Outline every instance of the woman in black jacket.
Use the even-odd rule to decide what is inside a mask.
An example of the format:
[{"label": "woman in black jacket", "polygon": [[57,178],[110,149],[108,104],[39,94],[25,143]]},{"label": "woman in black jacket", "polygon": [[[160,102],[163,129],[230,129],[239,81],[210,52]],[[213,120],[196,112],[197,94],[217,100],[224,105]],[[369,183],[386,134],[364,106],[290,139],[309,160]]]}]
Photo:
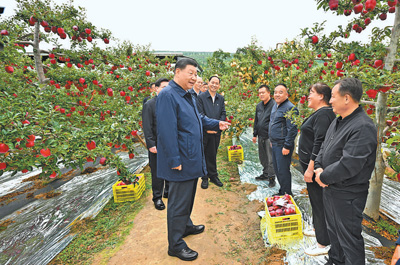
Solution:
[{"label": "woman in black jacket", "polygon": [[[329,249],[330,241],[328,236],[323,203],[322,188],[319,184],[315,182],[314,167],[314,163],[325,137],[328,128],[335,117],[332,108],[329,104],[331,96],[331,90],[329,86],[323,83],[317,83],[312,85],[309,91],[308,102],[308,107],[315,110],[303,123],[300,129],[301,133],[299,144],[299,157],[300,163],[303,169],[304,179],[306,181],[308,193],[312,208],[313,223],[315,230],[315,234],[317,241],[317,245],[304,250],[306,254],[314,256],[327,254]],[[307,232],[305,235],[313,236],[314,233]]]}]

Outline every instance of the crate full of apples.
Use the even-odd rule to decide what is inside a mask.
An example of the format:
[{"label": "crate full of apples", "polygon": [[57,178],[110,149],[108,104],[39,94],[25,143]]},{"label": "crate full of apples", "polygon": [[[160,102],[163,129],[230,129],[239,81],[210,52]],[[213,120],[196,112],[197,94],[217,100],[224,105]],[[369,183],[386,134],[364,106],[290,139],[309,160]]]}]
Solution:
[{"label": "crate full of apples", "polygon": [[241,145],[233,145],[228,147],[228,155],[229,161],[243,161],[244,157],[244,154],[243,149]]},{"label": "crate full of apples", "polygon": [[302,230],[302,216],[300,211],[298,207],[291,196],[287,194],[283,196],[268,197],[265,199],[266,215],[268,237],[270,244],[279,243],[285,243],[295,239],[299,239],[303,237]]}]

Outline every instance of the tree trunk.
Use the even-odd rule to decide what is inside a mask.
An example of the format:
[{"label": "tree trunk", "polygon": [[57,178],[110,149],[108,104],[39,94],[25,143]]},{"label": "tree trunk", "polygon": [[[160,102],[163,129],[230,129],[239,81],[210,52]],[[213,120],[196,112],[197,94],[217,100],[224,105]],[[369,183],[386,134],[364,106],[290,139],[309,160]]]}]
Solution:
[{"label": "tree trunk", "polygon": [[46,81],[43,68],[40,52],[39,43],[40,25],[37,21],[35,24],[33,51],[36,69],[38,75],[39,83],[41,84],[46,83]]},{"label": "tree trunk", "polygon": [[[376,107],[376,123],[378,127],[378,141],[376,161],[374,170],[370,181],[370,185],[369,192],[365,209],[363,213],[377,221],[379,217],[379,210],[380,206],[382,185],[384,176],[385,168],[386,167],[383,159],[382,150],[381,152],[382,145],[383,131],[385,126],[385,122],[387,111],[387,94],[385,93],[379,92]],[[395,18],[394,25],[392,33],[387,57],[385,59],[385,69],[391,71],[392,71],[394,64],[397,51],[398,42],[400,35],[400,19],[399,8],[396,8]]]}]

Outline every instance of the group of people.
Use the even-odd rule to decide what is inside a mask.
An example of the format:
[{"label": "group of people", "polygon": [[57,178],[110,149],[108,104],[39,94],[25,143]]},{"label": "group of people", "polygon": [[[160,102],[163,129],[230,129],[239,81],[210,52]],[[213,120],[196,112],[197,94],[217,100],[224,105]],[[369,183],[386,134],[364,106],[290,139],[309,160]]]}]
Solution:
[{"label": "group of people", "polygon": [[226,130],[230,124],[225,121],[226,117],[224,97],[217,93],[221,80],[218,76],[211,76],[207,84],[197,75],[197,63],[193,59],[185,58],[177,61],[175,67],[173,80],[162,78],[155,82],[155,96],[147,100],[144,104],[142,113],[143,129],[149,154],[149,163],[151,168],[152,180],[153,201],[156,209],[161,210],[166,209],[161,197],[168,198],[167,218],[168,236],[168,255],[187,261],[193,260],[198,257],[198,253],[188,247],[183,238],[187,236],[202,233],[205,229],[205,225],[194,225],[190,217],[192,211],[199,177],[202,177],[201,187],[207,190],[209,181],[219,187],[224,185],[218,177],[216,157],[222,130]]},{"label": "group of people", "polygon": [[[329,258],[325,264],[365,264],[365,250],[362,234],[362,215],[367,199],[370,178],[375,165],[377,142],[377,131],[373,122],[359,105],[363,91],[361,82],[355,78],[346,78],[337,81],[332,89],[324,83],[316,83],[309,89],[308,102],[308,107],[315,111],[304,120],[301,126],[298,147],[299,162],[302,168],[312,208],[314,230],[304,232],[309,236],[316,236],[317,245],[306,249],[305,253],[312,256],[328,254]],[[290,165],[297,129],[290,117],[297,114],[297,110],[288,99],[288,89],[284,84],[278,84],[274,90],[274,99],[271,98],[269,87],[265,85],[259,86],[259,97],[261,101],[256,108],[253,143],[258,137],[260,162],[263,166],[263,174],[255,178],[260,181],[268,180],[270,188],[275,186],[275,174],[281,187],[277,195],[291,194],[291,180]]]},{"label": "group of people", "polygon": [[[377,142],[377,132],[373,122],[359,105],[363,91],[361,82],[354,78],[346,78],[337,81],[332,89],[326,84],[316,83],[309,90],[308,107],[315,111],[301,124],[298,146],[299,159],[303,172],[312,208],[314,229],[304,233],[310,236],[316,235],[317,245],[304,251],[310,255],[328,254],[327,264],[365,264],[365,255],[364,242],[361,233],[362,213],[366,203],[370,177],[375,165]],[[149,156],[152,177],[153,199],[156,209],[161,210],[166,209],[161,197],[168,198],[167,220],[168,232],[168,254],[183,260],[195,260],[199,254],[188,247],[183,238],[187,236],[202,233],[205,229],[205,225],[194,225],[190,217],[193,207],[198,182],[198,178],[202,178],[201,188],[207,189],[210,182],[220,187],[224,186],[217,174],[216,156],[220,140],[221,131],[230,127],[226,120],[224,97],[217,93],[222,80],[217,76],[210,76],[207,91],[202,90],[204,82],[197,74],[197,64],[193,59],[185,58],[176,62],[173,80],[159,79],[155,84],[157,95],[147,101],[143,109],[143,125]],[[253,143],[258,142],[260,161],[263,167],[263,173],[255,178],[260,181],[268,181],[268,187],[275,187],[277,178],[280,188],[277,195],[292,194],[290,165],[298,129],[290,117],[298,114],[298,110],[289,100],[289,88],[284,84],[277,84],[274,89],[272,98],[270,88],[266,85],[262,85],[257,89],[260,100],[256,107]]]}]

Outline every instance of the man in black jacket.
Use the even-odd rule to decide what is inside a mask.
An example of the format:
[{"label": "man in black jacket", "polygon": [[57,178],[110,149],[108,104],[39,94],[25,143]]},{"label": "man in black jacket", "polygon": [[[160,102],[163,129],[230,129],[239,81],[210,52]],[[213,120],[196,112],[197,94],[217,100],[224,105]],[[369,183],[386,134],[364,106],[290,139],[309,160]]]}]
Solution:
[{"label": "man in black jacket", "polygon": [[[220,78],[217,76],[212,76],[209,80],[209,90],[205,92],[200,94],[197,98],[197,107],[200,114],[221,121],[225,121],[226,117],[225,104],[223,96],[217,93],[217,91],[220,87]],[[216,161],[217,152],[220,141],[221,131],[214,131],[208,130],[204,132],[203,142],[204,146],[204,151],[208,175],[202,177],[201,188],[206,189],[208,188],[208,180],[218,186],[222,188],[223,184],[218,177]]]},{"label": "man in black jacket", "polygon": [[263,173],[259,176],[254,179],[258,180],[269,180],[269,187],[275,187],[275,172],[273,167],[272,152],[271,144],[269,138],[268,132],[271,113],[272,108],[275,103],[270,94],[270,90],[268,86],[264,84],[258,88],[258,95],[261,101],[257,104],[254,122],[254,128],[252,141],[256,144],[258,136],[258,141],[259,159],[263,167]]},{"label": "man in black jacket", "polygon": [[[143,129],[148,150],[149,164],[151,169],[152,179],[152,183],[153,201],[156,209],[161,210],[165,209],[165,205],[162,200],[162,195],[164,198],[168,198],[168,190],[169,182],[162,179],[157,178],[157,133],[156,110],[156,106],[157,96],[148,100],[144,105],[142,115]],[[155,90],[158,95],[162,89],[168,85],[169,80],[165,78],[161,78],[156,81],[155,86]]]},{"label": "man in black jacket", "polygon": [[334,112],[340,116],[333,121],[328,129],[325,140],[315,161],[316,182],[323,188],[323,196],[328,233],[331,245],[329,252],[329,259],[327,264],[349,264],[354,265],[365,264],[365,256],[364,241],[362,235],[362,215],[366,202],[371,175],[375,165],[377,144],[377,131],[373,122],[365,113],[363,109],[359,104],[363,91],[361,82],[355,78],[346,78],[336,82],[332,90],[331,104]]}]

